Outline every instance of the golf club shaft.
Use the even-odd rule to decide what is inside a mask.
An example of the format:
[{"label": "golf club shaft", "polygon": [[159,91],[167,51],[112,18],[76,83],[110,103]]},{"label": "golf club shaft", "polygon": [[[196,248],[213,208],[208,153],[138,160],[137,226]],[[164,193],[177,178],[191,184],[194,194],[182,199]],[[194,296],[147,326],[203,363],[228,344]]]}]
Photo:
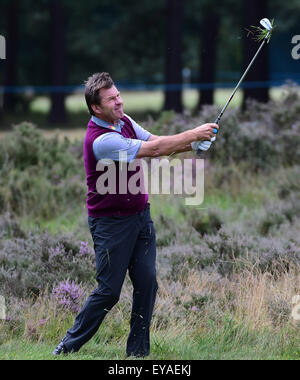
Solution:
[{"label": "golf club shaft", "polygon": [[230,103],[235,94],[237,90],[241,84],[252,65],[268,38],[270,33],[268,33],[266,37],[264,39],[256,53],[240,79],[238,83],[232,93],[230,97],[224,106],[218,117],[215,122],[217,124],[218,124],[226,109]]},{"label": "golf club shaft", "polygon": [[[268,40],[270,33],[269,31],[268,33],[261,44],[256,53],[249,64],[242,76],[237,84],[228,100],[221,111],[216,120],[215,123],[218,124],[225,111],[230,103],[239,87],[244,79],[255,60],[265,43]],[[196,155],[201,156],[203,152],[199,148]],[[216,140],[216,136],[211,139],[212,142]]]}]

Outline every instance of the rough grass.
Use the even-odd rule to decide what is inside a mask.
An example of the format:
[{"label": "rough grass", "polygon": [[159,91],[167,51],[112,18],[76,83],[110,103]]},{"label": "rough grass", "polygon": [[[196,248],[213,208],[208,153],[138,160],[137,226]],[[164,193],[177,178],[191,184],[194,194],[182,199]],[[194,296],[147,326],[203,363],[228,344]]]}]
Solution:
[{"label": "rough grass", "polygon": [[[152,339],[152,353],[144,360],[298,360],[300,355],[299,342],[293,338],[293,331],[275,335],[269,331],[265,331],[258,334],[253,333],[249,333],[246,327],[238,326],[238,329],[234,327],[230,325],[221,330],[206,332],[197,335],[193,335],[193,340],[181,336],[173,337],[166,336],[162,333],[158,334],[154,333]],[[34,343],[29,341],[19,340],[13,340],[0,346],[0,356],[1,360],[128,360],[133,359],[125,357],[123,348],[125,341],[118,341],[107,346],[100,343],[90,342],[78,353],[55,357],[51,355],[54,345],[43,343]],[[235,334],[237,338],[232,338]]]},{"label": "rough grass", "polygon": [[[254,275],[251,271],[236,281],[224,280],[222,284],[213,276],[191,271],[183,279],[174,285],[161,280],[151,331],[151,355],[146,359],[163,360],[194,360],[199,359],[212,360],[277,360],[298,359],[300,354],[299,343],[299,328],[287,315],[284,324],[276,322],[270,309],[269,297],[276,299],[281,298],[289,304],[295,286],[299,281],[296,274],[286,274],[276,281],[266,274]],[[71,327],[73,316],[65,312],[56,310],[56,305],[45,295],[39,299],[24,306],[23,312],[26,316],[24,326],[7,327],[7,323],[0,323],[0,334],[1,338],[0,359],[53,360],[51,353],[66,328]],[[62,356],[55,359],[64,360],[125,360],[126,337],[129,331],[130,286],[127,280],[120,301],[107,317],[96,335],[79,353]],[[191,298],[197,294],[203,294],[210,291],[211,297],[198,308],[191,308]],[[38,322],[47,311],[48,325],[40,326]],[[177,304],[179,298],[182,304]]]}]

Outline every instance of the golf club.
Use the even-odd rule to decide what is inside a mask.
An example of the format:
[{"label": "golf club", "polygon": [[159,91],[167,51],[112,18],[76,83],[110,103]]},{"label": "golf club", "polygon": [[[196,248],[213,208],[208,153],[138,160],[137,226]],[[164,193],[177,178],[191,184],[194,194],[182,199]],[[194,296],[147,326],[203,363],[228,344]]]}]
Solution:
[{"label": "golf club", "polygon": [[[228,100],[221,111],[216,120],[215,123],[218,124],[225,111],[233,98],[235,94],[245,77],[255,60],[264,45],[269,38],[272,32],[273,27],[269,19],[265,18],[264,18],[260,20],[260,24],[268,31],[263,40],[261,44],[253,58],[243,74],[238,83],[234,89]],[[199,149],[198,148],[197,155],[200,155],[202,151],[203,150]],[[216,137],[212,137],[211,142],[216,141]],[[215,130],[215,134],[219,131]]]}]

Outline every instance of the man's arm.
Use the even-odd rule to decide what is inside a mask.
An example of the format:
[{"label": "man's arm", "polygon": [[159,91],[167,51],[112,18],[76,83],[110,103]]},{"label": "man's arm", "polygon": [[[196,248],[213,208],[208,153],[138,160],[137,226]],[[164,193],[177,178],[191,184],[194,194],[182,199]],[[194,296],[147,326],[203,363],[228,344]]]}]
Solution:
[{"label": "man's arm", "polygon": [[[180,153],[190,151],[192,151],[192,148],[191,144],[187,144],[186,146],[181,149],[176,151],[176,153]],[[151,141],[157,140],[162,138],[163,137],[169,137],[167,136],[163,136],[151,135],[151,137],[147,140],[148,142]],[[172,153],[174,153],[173,151]]]},{"label": "man's arm", "polygon": [[206,140],[210,141],[215,135],[213,130],[219,128],[217,124],[209,123],[195,128],[175,135],[169,136],[160,136],[152,135],[148,141],[143,141],[140,148],[136,158],[149,157],[156,157],[169,155],[173,153],[177,153],[189,151],[191,150],[191,142],[196,141]]}]

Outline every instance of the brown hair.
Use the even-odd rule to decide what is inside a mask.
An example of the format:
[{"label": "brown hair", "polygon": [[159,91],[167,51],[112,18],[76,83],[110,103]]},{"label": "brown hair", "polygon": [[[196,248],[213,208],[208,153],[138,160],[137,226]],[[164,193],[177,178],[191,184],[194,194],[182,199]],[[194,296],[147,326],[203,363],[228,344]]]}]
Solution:
[{"label": "brown hair", "polygon": [[100,105],[101,105],[100,89],[104,88],[107,89],[111,88],[114,84],[114,83],[109,73],[103,72],[101,73],[96,73],[94,74],[90,77],[88,79],[85,83],[85,97],[88,108],[91,115],[94,115],[91,105],[95,104]]}]

